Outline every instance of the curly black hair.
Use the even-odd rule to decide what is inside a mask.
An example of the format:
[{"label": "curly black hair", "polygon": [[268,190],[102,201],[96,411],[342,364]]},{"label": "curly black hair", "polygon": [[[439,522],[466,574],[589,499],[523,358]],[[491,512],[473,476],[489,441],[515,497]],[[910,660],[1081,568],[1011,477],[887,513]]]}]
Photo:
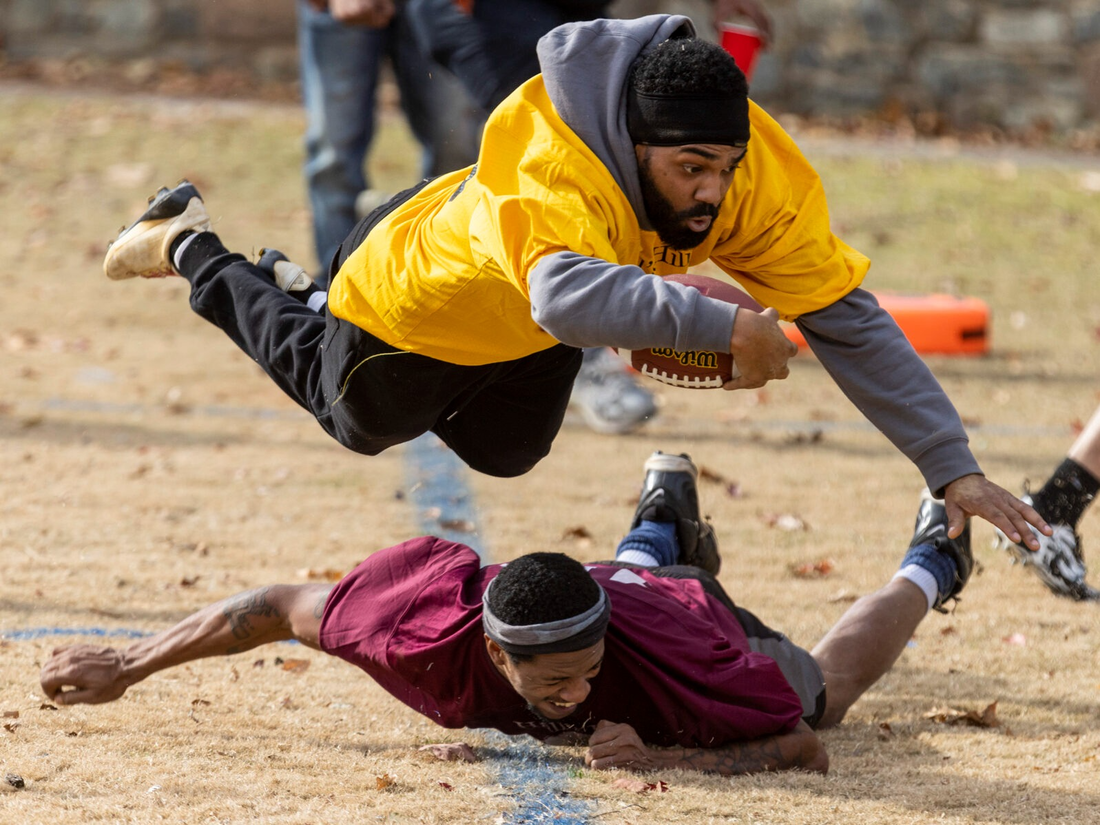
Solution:
[{"label": "curly black hair", "polygon": [[644,94],[675,95],[693,96],[717,93],[726,94],[749,94],[746,78],[731,56],[718,45],[696,38],[680,38],[664,41],[638,57],[631,68],[630,82],[637,91]]},{"label": "curly black hair", "polygon": [[563,554],[540,552],[526,555],[510,563],[497,575],[489,595],[489,606],[495,616],[510,625],[521,626],[561,620],[576,616],[593,607],[600,598],[600,588],[581,563]]}]

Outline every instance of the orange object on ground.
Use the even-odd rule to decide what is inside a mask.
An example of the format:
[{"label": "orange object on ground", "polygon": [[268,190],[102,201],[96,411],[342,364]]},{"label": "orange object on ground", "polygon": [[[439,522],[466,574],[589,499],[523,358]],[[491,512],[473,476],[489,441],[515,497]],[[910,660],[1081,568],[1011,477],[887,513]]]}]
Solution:
[{"label": "orange object on ground", "polygon": [[[879,303],[894,319],[916,351],[921,354],[954,355],[982,355],[988,353],[990,312],[987,304],[980,299],[942,294],[917,294],[874,292]],[[786,336],[801,348],[807,347],[805,339],[793,324],[785,328]]]}]

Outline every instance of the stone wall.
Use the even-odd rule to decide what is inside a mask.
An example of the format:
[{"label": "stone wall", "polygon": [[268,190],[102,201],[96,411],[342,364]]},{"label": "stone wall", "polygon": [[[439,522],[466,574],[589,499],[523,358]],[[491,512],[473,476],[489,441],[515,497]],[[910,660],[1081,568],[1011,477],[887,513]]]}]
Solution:
[{"label": "stone wall", "polygon": [[[773,48],[760,58],[752,84],[754,97],[773,110],[809,115],[852,115],[870,112],[929,113],[957,127],[988,124],[1011,129],[1043,126],[1062,130],[1095,121],[1100,115],[1100,0],[762,0],[775,20],[777,36]],[[34,59],[66,60],[79,56],[105,60],[140,59],[169,62],[198,71],[224,67],[246,70],[265,80],[292,82],[296,76],[294,33],[295,15],[292,0],[0,0],[0,41],[7,64]],[[624,16],[661,10],[689,13],[709,37],[709,0],[618,0],[613,10]]]}]

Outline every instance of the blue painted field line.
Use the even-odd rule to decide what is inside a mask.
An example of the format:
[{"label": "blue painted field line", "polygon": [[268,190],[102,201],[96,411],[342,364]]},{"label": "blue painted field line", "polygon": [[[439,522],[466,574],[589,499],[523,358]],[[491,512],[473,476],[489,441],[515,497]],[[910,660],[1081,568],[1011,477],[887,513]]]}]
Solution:
[{"label": "blue painted field line", "polygon": [[[115,415],[164,415],[164,405],[135,402],[105,402],[57,397],[51,397],[35,405],[41,410],[63,412],[84,412]],[[876,427],[866,420],[836,421],[782,420],[743,421],[742,428],[746,431],[754,430],[833,433],[838,432],[877,432]],[[178,414],[212,418],[269,419],[276,420],[308,420],[308,414],[303,410],[291,408],[283,409],[221,405],[201,405],[184,409]],[[1066,439],[1075,435],[1075,429],[1069,425],[1009,425],[972,423],[965,426],[971,436],[979,435],[1030,438],[1043,437]]]},{"label": "blue painted field line", "polygon": [[[486,564],[488,559],[483,539],[478,532],[473,495],[465,481],[466,470],[456,456],[432,434],[427,434],[406,445],[406,476],[420,531],[470,546]],[[518,825],[532,825],[551,822],[557,825],[586,825],[591,808],[589,803],[571,798],[565,788],[568,777],[558,766],[552,764],[547,751],[518,739],[491,732],[486,735],[502,753],[494,759],[499,783],[515,793],[516,808],[506,821]]]},{"label": "blue painted field line", "polygon": [[94,627],[74,628],[48,627],[41,627],[7,631],[0,630],[0,638],[9,641],[25,641],[54,636],[83,636],[106,637],[122,637],[132,639],[137,639],[152,635],[152,632],[120,628],[114,629]]},{"label": "blue painted field line", "polygon": [[[71,637],[90,636],[100,638],[117,638],[138,639],[155,635],[155,631],[148,631],[126,628],[83,627],[79,628],[49,627],[39,627],[16,630],[6,630],[0,629],[0,639],[7,641],[26,641],[50,637]],[[290,639],[274,643],[279,644],[296,645],[300,643],[296,640]]]}]

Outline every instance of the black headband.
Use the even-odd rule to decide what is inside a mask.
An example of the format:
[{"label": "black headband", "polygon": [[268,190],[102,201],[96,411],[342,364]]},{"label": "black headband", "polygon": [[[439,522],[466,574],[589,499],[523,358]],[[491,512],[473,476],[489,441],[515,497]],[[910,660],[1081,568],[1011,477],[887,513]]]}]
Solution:
[{"label": "black headband", "polygon": [[627,91],[627,130],[634,144],[665,146],[675,146],[698,143],[737,146],[747,146],[750,136],[748,100],[745,95],[715,93],[695,96],[655,94],[638,92],[629,84]]}]

